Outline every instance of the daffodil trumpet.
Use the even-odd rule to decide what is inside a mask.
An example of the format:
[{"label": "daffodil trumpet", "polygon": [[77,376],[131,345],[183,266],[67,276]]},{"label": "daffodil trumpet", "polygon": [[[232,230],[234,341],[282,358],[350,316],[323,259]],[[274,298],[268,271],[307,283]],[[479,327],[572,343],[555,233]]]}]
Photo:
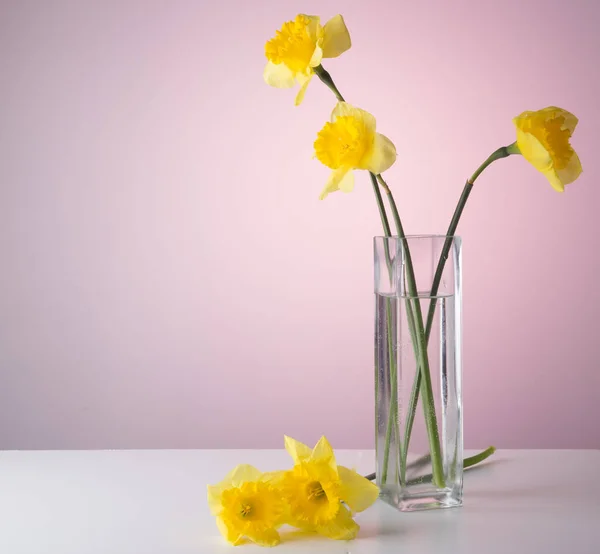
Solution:
[{"label": "daffodil trumpet", "polygon": [[285,521],[285,512],[286,506],[276,485],[278,473],[265,474],[250,465],[238,465],[217,485],[211,485],[207,486],[209,508],[212,514],[216,517],[217,527],[227,541],[236,546],[248,541],[264,546],[275,546],[281,541],[277,530]]}]

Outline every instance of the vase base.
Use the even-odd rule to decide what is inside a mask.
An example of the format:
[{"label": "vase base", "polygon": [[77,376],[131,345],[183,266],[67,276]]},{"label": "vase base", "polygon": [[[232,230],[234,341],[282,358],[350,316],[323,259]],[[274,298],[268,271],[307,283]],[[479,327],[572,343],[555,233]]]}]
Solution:
[{"label": "vase base", "polygon": [[451,489],[445,489],[433,491],[427,491],[411,493],[401,492],[395,487],[381,487],[380,497],[383,501],[402,512],[408,512],[447,508],[460,507],[462,504],[462,496],[459,496],[455,490]]}]

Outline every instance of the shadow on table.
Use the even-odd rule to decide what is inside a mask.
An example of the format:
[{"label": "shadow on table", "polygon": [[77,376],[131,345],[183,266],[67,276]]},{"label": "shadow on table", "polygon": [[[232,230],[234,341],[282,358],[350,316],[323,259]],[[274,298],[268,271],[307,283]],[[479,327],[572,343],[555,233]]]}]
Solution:
[{"label": "shadow on table", "polygon": [[534,499],[539,495],[541,498],[547,496],[547,491],[548,487],[545,485],[541,485],[536,487],[521,487],[513,489],[483,489],[470,491],[464,495],[467,502],[469,498],[478,499],[487,499],[491,505],[497,500],[508,501],[512,501],[523,498]]},{"label": "shadow on table", "polygon": [[[402,536],[406,531],[403,525],[399,525],[399,521],[390,520],[378,522],[359,522],[360,529],[356,539],[366,539],[375,537],[390,536]],[[280,532],[282,543],[323,541],[324,537],[314,533],[294,529],[286,530],[281,529]]]},{"label": "shadow on table", "polygon": [[503,464],[509,463],[512,460],[504,459],[497,460],[490,460],[483,464],[469,468],[465,470],[464,481],[467,489],[464,494],[465,505],[469,499],[489,499],[492,504],[494,500],[504,500],[509,501],[527,497],[533,499],[538,495],[543,496],[547,493],[547,485],[534,486],[528,485],[525,486],[512,484],[512,488],[508,488],[511,483],[504,483],[500,488],[497,484],[494,488],[486,488],[484,481],[479,480],[475,488],[469,487],[469,476],[476,474],[480,474],[483,479],[487,470]]},{"label": "shadow on table", "polygon": [[362,525],[357,538],[360,539],[365,539],[377,537],[379,538],[384,537],[399,537],[406,534],[406,530],[405,525],[401,525],[399,521],[388,521],[381,524],[366,523]]}]

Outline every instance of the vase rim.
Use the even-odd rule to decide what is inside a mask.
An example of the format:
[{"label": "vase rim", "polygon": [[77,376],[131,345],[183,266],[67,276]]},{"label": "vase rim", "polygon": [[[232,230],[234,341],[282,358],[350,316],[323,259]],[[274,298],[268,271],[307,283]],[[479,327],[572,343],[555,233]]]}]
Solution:
[{"label": "vase rim", "polygon": [[[413,235],[405,235],[405,239],[422,239],[426,238],[445,239],[450,238],[454,240],[461,240],[461,235],[454,235],[432,234],[415,234]],[[381,239],[390,239],[401,240],[398,235],[385,236],[379,235],[373,236],[374,240]]]}]

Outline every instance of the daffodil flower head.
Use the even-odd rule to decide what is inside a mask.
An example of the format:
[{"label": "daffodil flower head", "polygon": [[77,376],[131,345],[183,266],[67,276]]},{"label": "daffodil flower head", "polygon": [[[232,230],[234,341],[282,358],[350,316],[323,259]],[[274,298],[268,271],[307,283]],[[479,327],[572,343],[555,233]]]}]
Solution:
[{"label": "daffodil flower head", "polygon": [[318,134],[314,145],[316,158],[326,166],[333,170],[327,183],[320,196],[323,200],[329,193],[339,190],[346,192],[352,191],[354,187],[354,176],[352,170],[357,169],[366,170],[376,174],[381,173],[393,165],[396,159],[396,149],[393,143],[385,136],[376,132],[376,118],[367,111],[352,106],[344,102],[339,102],[332,112],[331,122],[326,123]]},{"label": "daffodil flower head", "polygon": [[236,546],[243,543],[247,539],[262,546],[274,546],[280,543],[280,536],[276,529],[284,523],[285,504],[275,484],[280,473],[263,474],[251,465],[239,465],[230,472],[220,484],[208,487],[208,501],[211,512],[216,518],[217,525],[222,535],[227,541]]},{"label": "daffodil flower head", "polygon": [[279,88],[291,88],[297,83],[301,86],[294,104],[299,105],[303,99],[308,85],[314,73],[314,68],[320,65],[322,58],[333,58],[340,55],[351,47],[350,35],[341,15],[336,15],[323,26],[321,26],[319,17],[300,14],[292,21],[286,22],[273,38],[266,43],[265,52],[268,61],[264,71],[264,78],[267,84]]},{"label": "daffodil flower head", "polygon": [[548,107],[537,111],[526,111],[513,119],[517,132],[517,139],[516,144],[521,154],[537,169],[545,175],[554,189],[560,192],[564,192],[564,187],[577,179],[583,170],[578,156],[571,146],[569,141],[578,122],[577,117],[567,111],[557,107]]},{"label": "daffodil flower head", "polygon": [[284,473],[279,485],[288,507],[287,523],[304,530],[313,531],[330,538],[344,540],[354,539],[359,529],[351,514],[365,510],[378,498],[379,490],[377,486],[352,470],[337,465],[332,447],[324,436],[313,449],[291,438],[285,436],[285,447],[294,460],[294,468]]}]

